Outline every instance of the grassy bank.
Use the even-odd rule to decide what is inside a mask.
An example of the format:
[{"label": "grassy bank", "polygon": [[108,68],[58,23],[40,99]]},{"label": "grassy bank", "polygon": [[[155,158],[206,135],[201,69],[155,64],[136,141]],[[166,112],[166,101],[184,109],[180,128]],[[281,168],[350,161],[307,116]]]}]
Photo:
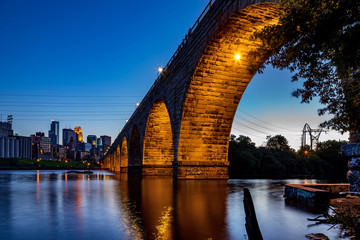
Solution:
[{"label": "grassy bank", "polygon": [[83,169],[94,168],[99,167],[99,165],[95,163],[82,162],[72,161],[67,162],[57,161],[36,160],[20,159],[15,159],[11,158],[13,159],[0,159],[0,168],[3,169]]}]

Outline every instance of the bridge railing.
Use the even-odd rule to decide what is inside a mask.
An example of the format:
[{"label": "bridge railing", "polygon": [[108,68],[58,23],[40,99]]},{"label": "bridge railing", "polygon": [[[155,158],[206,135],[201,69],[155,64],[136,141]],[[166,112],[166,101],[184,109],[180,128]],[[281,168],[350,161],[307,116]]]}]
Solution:
[{"label": "bridge railing", "polygon": [[[173,61],[174,59],[182,49],[188,40],[190,35],[193,33],[200,23],[204,17],[211,8],[216,0],[210,0],[210,1],[200,16],[194,24],[189,30],[188,34],[185,37],[180,45],[167,64],[164,68],[165,71],[170,65]],[[160,77],[162,75],[158,75],[160,76],[155,80],[157,81]]]},{"label": "bridge railing", "polygon": [[[179,46],[166,65],[163,69],[164,73],[165,72],[171,64],[179,53],[184,47],[188,40],[190,36],[195,30],[197,28],[204,17],[208,12],[211,8],[216,0],[210,0],[210,1],[204,10],[196,21],[193,25],[189,30],[187,34]],[[135,114],[141,107],[143,102],[148,96],[155,86],[157,82],[161,79],[162,75],[161,72],[151,87],[139,105],[128,120],[129,121],[132,119]],[[118,136],[120,135],[121,131],[120,132]]]}]

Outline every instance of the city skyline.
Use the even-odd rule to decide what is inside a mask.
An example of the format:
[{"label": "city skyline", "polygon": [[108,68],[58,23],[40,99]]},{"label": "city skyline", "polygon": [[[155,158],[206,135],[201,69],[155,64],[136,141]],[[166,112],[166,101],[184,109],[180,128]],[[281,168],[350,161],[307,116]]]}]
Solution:
[{"label": "city skyline", "polygon": [[[60,121],[60,129],[82,126],[85,135],[108,135],[114,140],[139,103],[150,88],[157,76],[157,68],[166,64],[188,31],[205,7],[208,1],[185,1],[179,3],[170,3],[166,1],[154,1],[150,3],[143,1],[138,6],[125,2],[109,1],[105,3],[78,1],[72,4],[67,1],[60,3],[53,3],[42,1],[35,3],[25,2],[18,4],[11,2],[3,2],[0,12],[1,22],[7,22],[6,26],[2,24],[1,50],[4,54],[0,58],[0,78],[4,80],[0,92],[1,112],[3,120],[8,114],[14,115],[13,130],[20,135],[27,136],[38,131],[48,133],[51,119]],[[313,128],[317,128],[320,122],[328,118],[317,116],[317,109],[321,107],[316,101],[310,104],[300,104],[300,100],[291,97],[291,92],[298,87],[300,83],[290,83],[290,72],[275,70],[268,66],[263,74],[257,74],[249,85],[239,105],[233,125],[232,134],[248,135],[259,147],[266,139],[266,135],[282,134],[288,139],[291,146],[297,150],[300,144],[301,130],[306,122]],[[334,139],[347,139],[347,134],[342,136],[334,132],[322,136],[319,140]],[[130,13],[135,10],[140,15],[129,23]]]}]

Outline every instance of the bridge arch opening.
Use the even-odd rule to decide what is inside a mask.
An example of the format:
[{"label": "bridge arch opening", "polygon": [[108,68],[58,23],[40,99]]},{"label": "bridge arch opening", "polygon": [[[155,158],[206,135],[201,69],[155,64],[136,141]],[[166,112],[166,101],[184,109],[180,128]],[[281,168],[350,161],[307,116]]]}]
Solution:
[{"label": "bridge arch opening", "polygon": [[138,128],[137,125],[134,125],[133,127],[131,136],[130,141],[130,150],[129,167],[141,167],[142,164],[141,159],[141,144],[140,133]]},{"label": "bridge arch opening", "polygon": [[121,147],[120,160],[120,172],[127,172],[128,162],[128,150],[126,137],[124,137],[122,141]]},{"label": "bridge arch opening", "polygon": [[[240,10],[220,24],[219,28],[207,45],[191,78],[183,104],[182,116],[179,136],[178,157],[178,178],[227,178],[228,150],[229,138],[234,117],[241,98],[247,86],[261,65],[266,61],[269,56],[255,55],[249,54],[261,48],[261,42],[250,38],[255,31],[272,24],[277,24],[278,20],[279,4],[270,2],[251,5]],[[206,166],[218,166],[218,168],[207,169]],[[196,168],[193,166],[205,166]]]},{"label": "bridge arch opening", "polygon": [[174,158],[174,154],[172,132],[170,117],[166,106],[163,101],[157,100],[159,101],[154,102],[150,110],[147,120],[144,139],[143,171],[144,174],[151,175],[172,175],[173,171],[172,169],[172,165]]}]

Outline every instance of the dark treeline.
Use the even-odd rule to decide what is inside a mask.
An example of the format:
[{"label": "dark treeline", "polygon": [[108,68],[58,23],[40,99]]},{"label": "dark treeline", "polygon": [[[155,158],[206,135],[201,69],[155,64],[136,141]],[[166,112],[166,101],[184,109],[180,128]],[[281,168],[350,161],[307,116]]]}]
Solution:
[{"label": "dark treeline", "polygon": [[291,149],[286,138],[280,135],[272,136],[267,136],[267,143],[265,147],[256,147],[249,137],[241,135],[238,137],[231,135],[229,146],[229,159],[230,163],[229,172],[230,178],[312,178],[329,179],[346,180],[346,175],[348,170],[347,165],[347,159],[342,156],[340,146],[347,143],[344,141],[340,142],[335,140],[329,140],[318,144],[315,151],[310,151],[308,145],[296,152],[294,149]]}]

